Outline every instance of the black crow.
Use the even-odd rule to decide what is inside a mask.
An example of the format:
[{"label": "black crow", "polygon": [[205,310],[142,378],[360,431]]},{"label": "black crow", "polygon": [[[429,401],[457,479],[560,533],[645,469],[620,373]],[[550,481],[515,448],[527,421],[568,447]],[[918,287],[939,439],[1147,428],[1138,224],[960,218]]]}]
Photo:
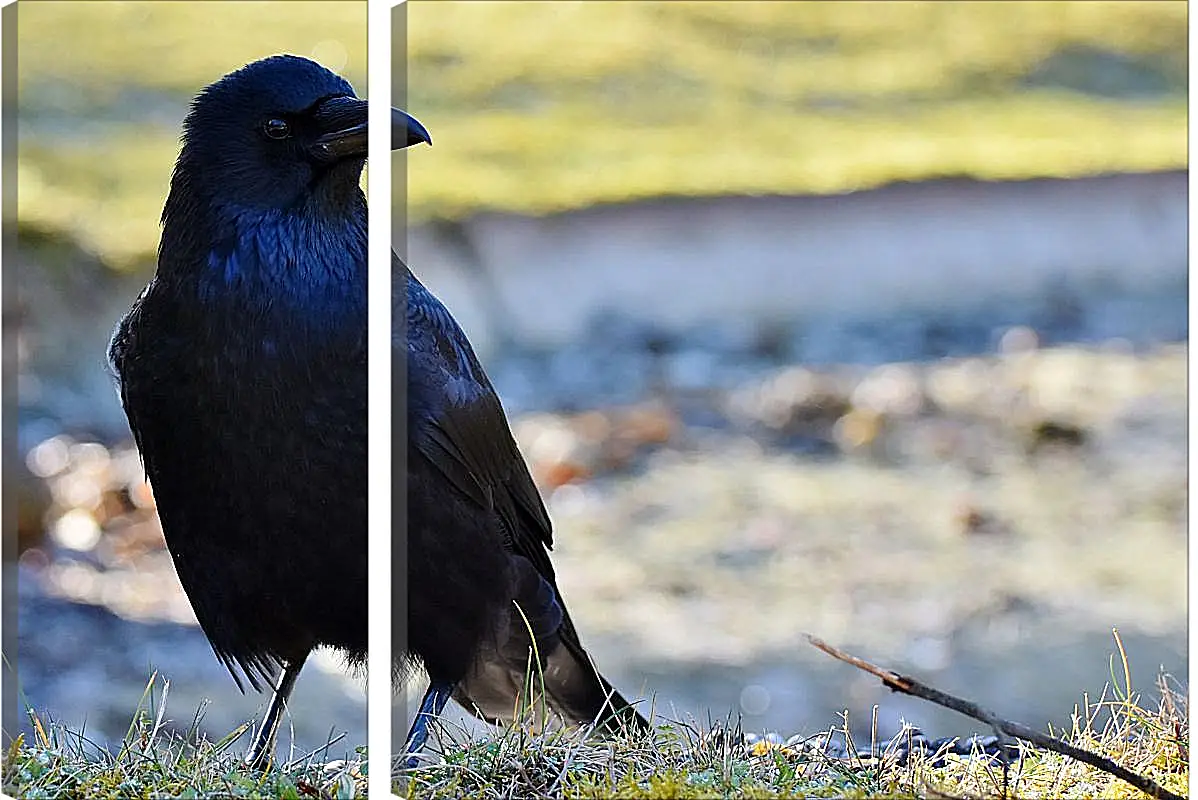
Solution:
[{"label": "black crow", "polygon": [[[260,690],[277,679],[274,697],[247,759],[261,767],[269,757],[283,706],[308,655],[317,645],[338,648],[352,664],[364,665],[367,647],[366,548],[366,203],[359,184],[366,156],[366,106],[345,80],[308,59],[279,55],[248,65],[204,89],[192,103],[165,207],[157,272],[118,327],[108,350],[130,426],[141,452],[175,568],[206,636],[241,688]],[[409,644],[396,666],[424,663],[434,681],[427,710],[439,711],[451,683],[464,703],[497,719],[496,699],[514,695],[492,672],[516,663],[519,635],[509,635],[512,600],[524,607],[544,659],[551,696],[572,720],[593,719],[608,688],[588,664],[558,597],[547,558],[548,522],[487,380],[448,313],[411,278],[407,322],[414,343],[406,351],[416,367],[409,416],[412,443]],[[419,121],[392,109],[392,149],[432,141]],[[420,744],[425,730],[421,715],[410,739]],[[410,274],[397,262],[396,282]]]}]

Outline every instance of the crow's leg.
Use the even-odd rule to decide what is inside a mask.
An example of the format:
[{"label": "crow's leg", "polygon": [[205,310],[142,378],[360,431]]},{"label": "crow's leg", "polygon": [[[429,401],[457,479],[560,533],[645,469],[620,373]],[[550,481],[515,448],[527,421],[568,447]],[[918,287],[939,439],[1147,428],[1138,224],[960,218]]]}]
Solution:
[{"label": "crow's leg", "polygon": [[273,755],[275,742],[282,715],[299,673],[305,663],[307,654],[297,660],[287,662],[283,668],[266,714],[256,737],[245,759],[246,763],[253,769],[265,769]]},{"label": "crow's leg", "polygon": [[419,765],[419,752],[423,749],[428,737],[428,722],[441,714],[455,687],[454,683],[434,681],[430,684],[423,697],[420,708],[408,734],[405,749],[404,769],[411,769]]}]

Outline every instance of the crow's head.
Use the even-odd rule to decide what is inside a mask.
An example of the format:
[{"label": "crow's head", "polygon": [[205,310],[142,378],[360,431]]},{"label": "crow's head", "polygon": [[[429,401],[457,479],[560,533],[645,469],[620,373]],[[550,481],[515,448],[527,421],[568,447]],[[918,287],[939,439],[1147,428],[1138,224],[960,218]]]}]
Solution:
[{"label": "crow's head", "polygon": [[[309,59],[281,54],[252,63],[207,86],[195,99],[184,123],[183,145],[172,184],[172,195],[177,189],[188,193],[193,201],[242,209],[285,209],[314,201],[323,205],[342,205],[360,196],[358,185],[367,152],[367,102],[357,98],[349,82]],[[421,123],[397,109],[392,109],[392,149],[432,141]]]}]

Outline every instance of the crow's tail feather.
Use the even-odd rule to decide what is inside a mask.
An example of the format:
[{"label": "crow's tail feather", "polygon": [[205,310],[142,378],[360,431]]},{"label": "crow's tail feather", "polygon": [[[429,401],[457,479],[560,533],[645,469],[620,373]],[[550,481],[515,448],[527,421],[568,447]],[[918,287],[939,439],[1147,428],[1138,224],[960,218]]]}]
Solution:
[{"label": "crow's tail feather", "polygon": [[582,648],[567,637],[563,639],[559,648],[546,659],[543,679],[550,704],[563,716],[577,723],[595,722],[597,729],[611,734],[649,731],[649,721],[605,679]]},{"label": "crow's tail feather", "polygon": [[644,732],[650,730],[650,722],[598,672],[585,651],[569,636],[556,641],[549,654],[541,653],[542,663],[539,668],[531,659],[520,667],[507,657],[480,659],[468,676],[457,685],[453,699],[484,720],[494,724],[509,724],[522,713],[522,709],[531,709],[542,725],[546,720],[541,712],[547,707],[570,724],[595,724],[597,730],[610,735],[626,732]]}]

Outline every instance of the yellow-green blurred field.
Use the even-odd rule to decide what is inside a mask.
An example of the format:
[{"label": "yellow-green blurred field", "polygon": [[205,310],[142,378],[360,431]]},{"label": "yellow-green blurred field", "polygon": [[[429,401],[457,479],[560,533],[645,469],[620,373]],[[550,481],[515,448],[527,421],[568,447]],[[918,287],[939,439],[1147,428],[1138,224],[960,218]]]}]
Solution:
[{"label": "yellow-green blurred field", "polygon": [[[999,179],[1177,168],[1186,165],[1186,4],[1181,2],[677,2],[452,2],[411,0],[407,5],[406,70],[409,108],[430,127],[437,145],[409,160],[408,218],[460,217],[482,209],[540,212],[660,195],[837,192],[894,181],[958,174]],[[176,125],[189,96],[202,85],[252,58],[283,50],[315,56],[344,71],[364,94],[365,3],[343,0],[323,3],[22,3],[19,16],[22,124],[20,210],[24,223],[74,236],[115,264],[136,262],[154,250],[157,218],[176,148]]]},{"label": "yellow-green blurred field", "polygon": [[437,147],[410,162],[410,203],[415,214],[465,214],[480,207],[540,211],[663,194],[835,192],[892,181],[961,173],[991,179],[1180,167],[1186,160],[1186,6],[1175,2],[757,2],[446,3],[416,1],[408,5],[410,106],[431,127]]}]

